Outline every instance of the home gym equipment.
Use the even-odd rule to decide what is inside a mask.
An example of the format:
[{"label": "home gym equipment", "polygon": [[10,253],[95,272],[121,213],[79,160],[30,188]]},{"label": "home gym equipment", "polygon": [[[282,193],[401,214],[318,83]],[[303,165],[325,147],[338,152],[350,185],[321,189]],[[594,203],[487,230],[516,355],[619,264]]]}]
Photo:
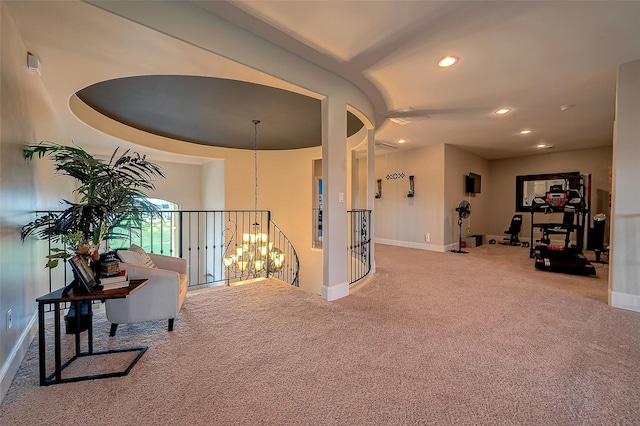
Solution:
[{"label": "home gym equipment", "polygon": [[584,255],[581,249],[577,248],[568,248],[553,246],[536,246],[535,251],[535,268],[548,271],[579,275],[595,275],[596,271],[594,267]]},{"label": "home gym equipment", "polygon": [[590,237],[591,235],[591,243],[595,254],[595,258],[594,262],[597,263],[607,264],[608,262],[602,260],[601,255],[605,252],[604,247],[604,240],[606,219],[606,215],[604,213],[600,213],[593,216],[594,226],[591,230]]},{"label": "home gym equipment", "polygon": [[520,246],[521,244],[519,238],[519,234],[521,231],[523,216],[520,214],[515,214],[512,218],[508,229],[503,233],[509,235],[509,237],[504,239],[504,241],[499,244],[507,245]]},{"label": "home gym equipment", "polygon": [[[535,267],[542,270],[583,275],[595,275],[595,269],[582,253],[584,238],[584,226],[588,211],[584,198],[578,189],[562,189],[561,185],[553,185],[544,197],[534,197],[531,209],[531,241],[541,242],[530,249],[530,257],[535,259]],[[562,213],[562,222],[536,222],[535,218],[538,213],[548,214]],[[564,246],[551,246],[551,239],[552,235],[564,235]],[[537,227],[542,234],[538,240],[534,240],[534,231]],[[575,244],[571,245],[571,234],[575,235]]]},{"label": "home gym equipment", "polygon": [[469,252],[462,251],[462,221],[470,216],[471,212],[470,208],[470,204],[467,200],[462,200],[456,208],[455,211],[458,212],[459,240],[459,246],[458,250],[451,250],[451,252],[457,253],[461,253],[465,254]]}]

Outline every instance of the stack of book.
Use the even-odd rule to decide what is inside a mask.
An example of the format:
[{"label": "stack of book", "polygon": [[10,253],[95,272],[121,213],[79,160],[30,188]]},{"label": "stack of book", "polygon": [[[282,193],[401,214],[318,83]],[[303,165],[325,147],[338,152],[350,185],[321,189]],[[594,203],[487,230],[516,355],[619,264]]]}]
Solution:
[{"label": "stack of book", "polygon": [[127,276],[126,270],[120,270],[118,275],[108,277],[104,277],[100,278],[100,283],[103,287],[103,290],[108,290],[126,287],[130,286],[129,285],[128,274]]}]

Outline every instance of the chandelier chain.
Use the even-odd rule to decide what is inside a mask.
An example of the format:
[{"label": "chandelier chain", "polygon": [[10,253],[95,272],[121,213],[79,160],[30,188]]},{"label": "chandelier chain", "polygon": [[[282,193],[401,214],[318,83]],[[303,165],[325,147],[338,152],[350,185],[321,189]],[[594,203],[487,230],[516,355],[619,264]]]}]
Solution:
[{"label": "chandelier chain", "polygon": [[[234,252],[228,253],[225,248],[223,263],[227,270],[227,274],[233,273],[235,278],[242,280],[252,277],[256,278],[262,275],[271,276],[282,271],[285,266],[285,254],[269,240],[269,222],[263,224],[267,230],[266,234],[258,221],[258,159],[257,152],[258,144],[257,137],[259,120],[252,120],[254,127],[254,220],[251,233],[244,224],[232,234],[235,244]],[[226,249],[230,248],[231,239]]]},{"label": "chandelier chain", "polygon": [[257,205],[258,207],[258,170],[257,147],[257,127],[260,122],[259,120],[253,120],[254,128],[254,211],[258,210]]}]

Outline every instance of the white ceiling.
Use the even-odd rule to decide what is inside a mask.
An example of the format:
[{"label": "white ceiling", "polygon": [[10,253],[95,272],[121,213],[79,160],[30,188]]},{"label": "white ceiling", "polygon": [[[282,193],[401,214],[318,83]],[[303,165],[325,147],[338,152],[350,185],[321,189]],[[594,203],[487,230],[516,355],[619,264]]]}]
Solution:
[{"label": "white ceiling", "polygon": [[[534,147],[539,143],[552,144],[554,152],[609,145],[612,141],[615,101],[616,74],[618,65],[640,59],[640,2],[634,1],[318,1],[262,1],[194,2],[200,6],[347,77],[370,96],[379,115],[389,111],[411,108],[427,114],[430,118],[403,125],[378,121],[376,141],[394,144],[401,138],[407,141],[403,148],[444,143],[456,145],[489,159],[529,155],[540,151]],[[436,62],[447,54],[461,58],[451,69],[437,68]],[[505,105],[513,110],[503,117],[492,112]],[[533,130],[528,136],[518,134],[524,128]],[[565,105],[573,106],[563,112],[560,107]],[[256,18],[269,25],[260,25]]]},{"label": "white ceiling", "polygon": [[[612,145],[617,66],[640,58],[640,1],[613,2],[525,1],[506,2],[476,1],[465,2],[399,1],[192,1],[196,5],[289,50],[352,81],[372,100],[377,116],[376,142],[395,145],[399,139],[407,140],[402,149],[445,143],[452,144],[491,160],[547,152],[534,148],[540,141],[553,146],[553,152]],[[36,52],[43,66],[42,82],[47,88],[54,108],[69,109],[69,97],[85,86],[117,76],[168,74],[206,75],[205,70],[215,66],[227,78],[256,72],[221,60],[214,55],[83,3],[49,1],[41,2],[5,2],[28,50]],[[383,119],[386,112],[410,108],[431,118],[400,125]],[[87,126],[69,113],[64,124],[78,138],[105,138],[98,132],[89,133]],[[461,58],[451,69],[439,69],[435,63],[447,54]],[[501,117],[492,112],[504,105],[513,111]],[[518,134],[524,127],[533,130],[529,135]],[[561,112],[562,105],[573,106]]]}]

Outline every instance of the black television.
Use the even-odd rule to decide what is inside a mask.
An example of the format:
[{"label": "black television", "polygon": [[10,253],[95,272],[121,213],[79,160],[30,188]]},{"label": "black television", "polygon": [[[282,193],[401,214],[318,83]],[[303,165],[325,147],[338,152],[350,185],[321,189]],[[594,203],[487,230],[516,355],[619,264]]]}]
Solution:
[{"label": "black television", "polygon": [[465,192],[467,193],[476,194],[481,192],[481,176],[477,174],[473,173],[469,173],[469,175],[465,176]]}]

